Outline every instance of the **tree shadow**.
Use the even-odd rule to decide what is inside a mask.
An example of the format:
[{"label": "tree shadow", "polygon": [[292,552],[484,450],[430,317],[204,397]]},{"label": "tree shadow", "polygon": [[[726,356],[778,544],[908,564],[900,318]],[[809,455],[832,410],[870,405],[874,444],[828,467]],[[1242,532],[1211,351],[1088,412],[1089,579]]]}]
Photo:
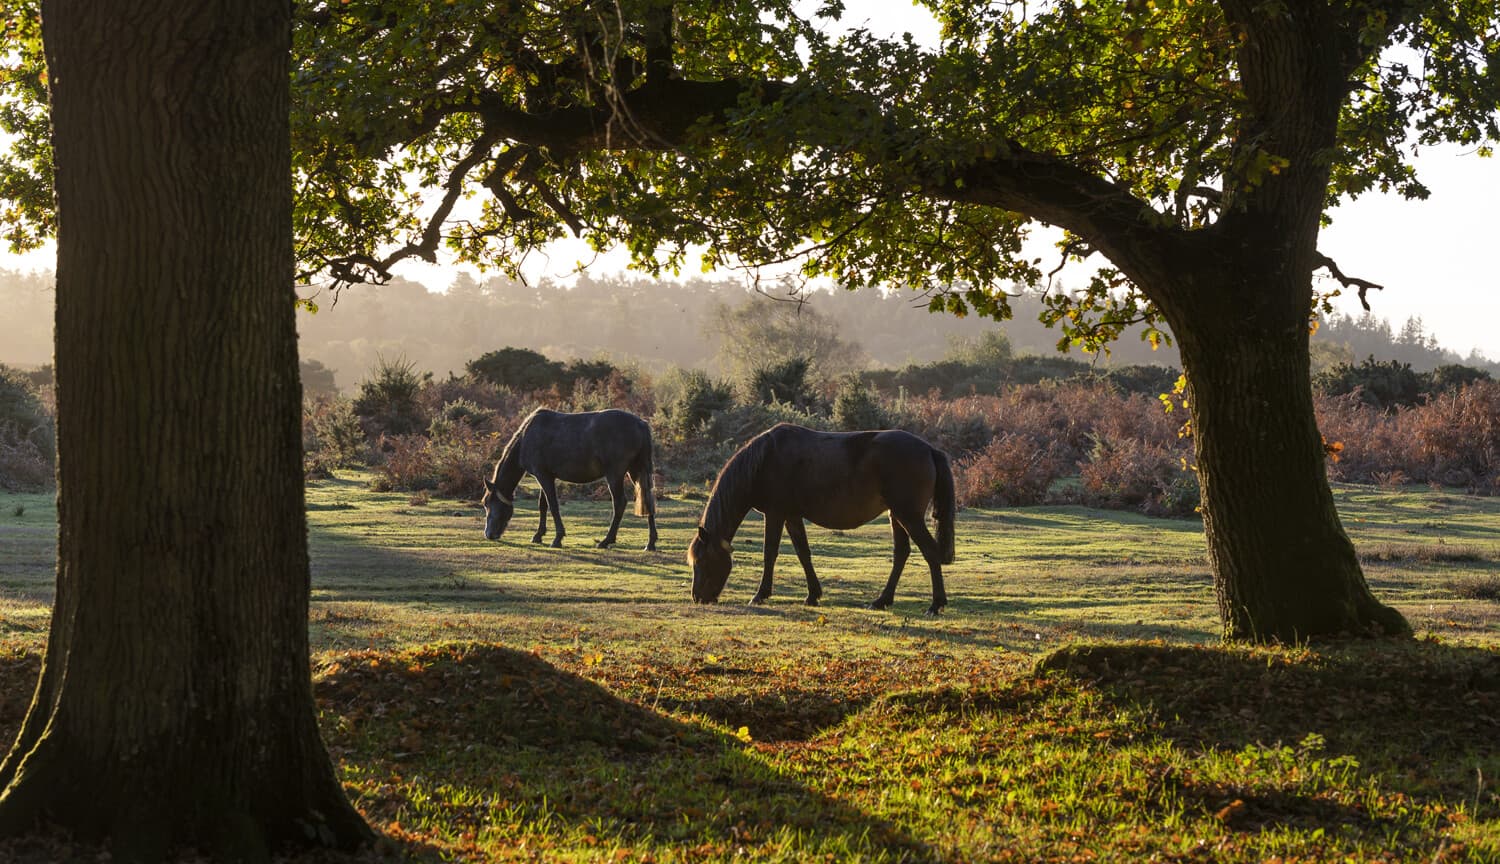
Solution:
[{"label": "tree shadow", "polygon": [[[1154,644],[1076,646],[1056,651],[1037,666],[1100,692],[1112,707],[1148,711],[1162,737],[1189,751],[1247,751],[1255,758],[1309,758],[1318,753],[1353,757],[1365,773],[1379,775],[1387,788],[1457,801],[1488,795],[1488,808],[1500,800],[1500,651],[1423,642],[1349,642],[1283,651],[1215,646],[1173,646]],[[1288,814],[1287,802],[1244,799],[1243,821],[1270,820],[1269,814]],[[1208,785],[1179,781],[1183,794],[1223,806],[1234,794]],[[1328,824],[1327,801],[1305,800],[1299,805],[1310,824]],[[1358,811],[1339,814],[1344,822],[1368,818]]]},{"label": "tree shadow", "polygon": [[[317,682],[316,694],[325,711],[325,736],[347,775],[361,778],[355,803],[378,825],[400,824],[411,832],[429,818],[441,825],[443,853],[463,858],[485,852],[477,843],[537,843],[542,833],[565,844],[598,840],[601,848],[682,844],[709,855],[782,848],[790,832],[820,846],[918,860],[935,856],[931,849],[892,824],[814,792],[771,769],[736,738],[662,715],[657,709],[619,698],[598,684],[552,666],[535,655],[493,645],[451,645],[394,655],[369,653],[343,655]],[[498,825],[515,834],[495,841]]]}]

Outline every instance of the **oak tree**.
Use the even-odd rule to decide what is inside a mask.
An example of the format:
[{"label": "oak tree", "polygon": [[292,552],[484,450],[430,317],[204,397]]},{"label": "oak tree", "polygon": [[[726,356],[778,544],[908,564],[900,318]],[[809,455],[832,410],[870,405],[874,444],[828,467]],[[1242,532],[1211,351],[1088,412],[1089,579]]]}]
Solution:
[{"label": "oak tree", "polygon": [[39,34],[32,19],[8,21],[11,38],[46,55],[28,83],[48,89],[58,242],[56,348],[59,537],[57,587],[43,671],[18,739],[0,766],[0,837],[43,822],[106,839],[129,860],[157,860],[176,843],[252,860],[283,844],[357,846],[372,835],[344,795],[318,731],[311,689],[307,624],[309,572],[300,454],[300,394],[294,317],[289,72],[292,15],[285,0],[140,0],[103,4],[77,0],[45,0]]}]

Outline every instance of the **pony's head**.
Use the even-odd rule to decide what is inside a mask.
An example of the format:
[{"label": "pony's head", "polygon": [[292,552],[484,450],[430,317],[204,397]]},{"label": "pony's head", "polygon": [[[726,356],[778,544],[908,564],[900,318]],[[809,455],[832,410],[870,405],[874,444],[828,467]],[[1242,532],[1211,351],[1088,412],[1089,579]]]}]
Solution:
[{"label": "pony's head", "polygon": [[484,531],[485,538],[492,541],[500,539],[514,513],[513,499],[502,494],[495,483],[485,479],[486,492],[482,500],[486,515]]},{"label": "pony's head", "polygon": [[732,546],[729,540],[713,537],[700,525],[696,535],[688,546],[687,559],[693,570],[692,597],[696,603],[716,603],[726,583],[732,564]]}]

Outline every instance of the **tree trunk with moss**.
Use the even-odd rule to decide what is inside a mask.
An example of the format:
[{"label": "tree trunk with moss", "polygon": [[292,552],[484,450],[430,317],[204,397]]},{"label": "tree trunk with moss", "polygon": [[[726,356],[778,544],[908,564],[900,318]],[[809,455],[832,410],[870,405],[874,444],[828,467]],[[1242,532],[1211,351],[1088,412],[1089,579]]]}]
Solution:
[{"label": "tree trunk with moss", "polygon": [[359,845],[372,836],[343,793],[319,734],[310,683],[307,620],[309,573],[300,456],[300,395],[294,315],[289,133],[290,5],[276,0],[202,3],[183,0],[104,4],[59,0],[43,4],[43,28],[51,87],[59,221],[56,323],[60,524],[56,599],[42,676],[19,738],[0,767],[0,834],[15,834],[45,823],[105,839],[130,858],[156,858],[175,843],[254,857],[286,844]]}]

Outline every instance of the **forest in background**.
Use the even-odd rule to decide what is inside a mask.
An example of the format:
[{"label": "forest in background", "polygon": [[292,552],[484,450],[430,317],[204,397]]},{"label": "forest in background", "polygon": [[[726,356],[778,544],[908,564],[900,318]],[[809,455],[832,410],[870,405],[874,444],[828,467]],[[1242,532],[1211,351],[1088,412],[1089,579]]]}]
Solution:
[{"label": "forest in background", "polygon": [[[716,318],[750,301],[767,318],[785,317],[799,308],[796,303],[756,294],[739,281],[692,279],[681,282],[656,281],[633,275],[581,276],[570,287],[544,281],[534,286],[498,277],[481,282],[461,273],[443,293],[403,278],[384,286],[361,285],[345,290],[338,298],[316,295],[317,313],[298,312],[302,357],[332,371],[337,389],[352,393],[382,358],[402,358],[435,375],[461,374],[469,360],[502,347],[529,348],[557,360],[606,358],[614,363],[659,373],[673,366],[729,375]],[[923,298],[914,294],[888,296],[869,290],[810,293],[800,308],[853,349],[848,361],[867,369],[894,369],[948,357],[955,347],[1001,330],[1017,355],[1055,355],[1059,334],[1036,320],[1042,304],[1034,294],[1014,300],[1015,318],[1004,323],[927,312]],[[1358,318],[1335,316],[1324,321],[1313,338],[1314,371],[1367,358],[1410,364],[1417,372],[1456,362],[1500,374],[1500,363],[1477,354],[1464,357],[1443,347],[1413,318],[1396,329],[1386,320],[1367,314]],[[48,364],[52,355],[52,274],[0,270],[0,363],[28,369]],[[1166,345],[1155,351],[1132,329],[1112,346],[1110,356],[1095,358],[1074,350],[1070,356],[1105,367],[1136,364],[1177,365],[1176,352]]]}]

